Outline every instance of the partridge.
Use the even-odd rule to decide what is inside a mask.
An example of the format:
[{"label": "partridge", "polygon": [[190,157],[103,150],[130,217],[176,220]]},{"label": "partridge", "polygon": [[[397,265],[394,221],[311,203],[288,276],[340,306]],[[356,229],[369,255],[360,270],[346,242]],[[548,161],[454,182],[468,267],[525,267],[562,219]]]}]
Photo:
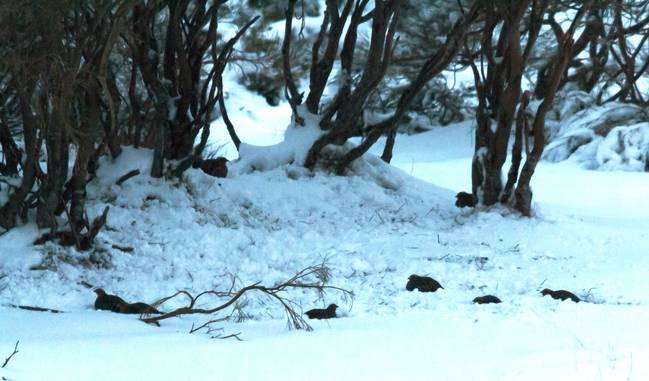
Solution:
[{"label": "partridge", "polygon": [[412,291],[417,288],[421,292],[434,292],[440,288],[444,288],[435,279],[428,277],[412,274],[408,279],[406,287],[407,291]]},{"label": "partridge", "polygon": [[579,297],[578,297],[574,294],[568,291],[564,290],[558,290],[554,291],[550,289],[547,288],[541,291],[542,296],[549,295],[555,299],[559,299],[563,301],[569,299],[576,303],[580,302],[581,301]]},{"label": "partridge", "polygon": [[500,303],[502,302],[498,297],[491,295],[484,295],[486,296],[476,297],[473,301],[473,303],[482,304],[496,303]]},{"label": "partridge", "polygon": [[325,309],[313,309],[305,312],[309,319],[325,319],[336,318],[336,310],[338,306],[335,304],[331,304]]},{"label": "partridge", "polygon": [[129,304],[123,300],[123,299],[115,295],[107,294],[102,288],[98,288],[94,290],[97,296],[94,306],[96,310],[108,310],[114,312],[121,312],[122,309],[126,308],[125,306]]},{"label": "partridge", "polygon": [[156,308],[148,304],[139,302],[135,303],[128,303],[118,296],[114,295],[108,294],[101,288],[97,288],[94,292],[98,295],[97,296],[94,306],[96,310],[107,310],[118,313],[131,314],[136,314],[151,313],[162,314]]}]

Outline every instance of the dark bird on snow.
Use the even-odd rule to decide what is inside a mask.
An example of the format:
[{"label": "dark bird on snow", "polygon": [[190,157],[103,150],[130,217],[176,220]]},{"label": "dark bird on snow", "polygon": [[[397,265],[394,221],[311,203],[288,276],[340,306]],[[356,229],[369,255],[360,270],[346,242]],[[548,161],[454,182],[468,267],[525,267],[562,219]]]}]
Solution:
[{"label": "dark bird on snow", "polygon": [[120,312],[128,303],[121,298],[115,295],[107,294],[102,288],[98,288],[94,290],[97,296],[94,306],[96,310],[108,310],[114,312]]},{"label": "dark bird on snow", "polygon": [[502,303],[502,302],[498,297],[491,295],[484,295],[486,296],[476,297],[473,301],[473,303],[482,304],[498,303]]},{"label": "dark bird on snow", "polygon": [[555,299],[559,299],[563,301],[569,299],[576,303],[580,302],[581,301],[579,297],[578,297],[574,294],[568,291],[564,290],[558,290],[554,291],[547,288],[546,288],[541,291],[542,296],[550,295],[550,296]]},{"label": "dark bird on snow", "polygon": [[336,318],[336,310],[338,306],[335,304],[331,304],[325,309],[313,309],[305,312],[309,319],[325,319]]},{"label": "dark bird on snow", "polygon": [[417,288],[421,292],[434,292],[440,288],[444,288],[434,278],[426,277],[413,274],[409,276],[406,288],[408,291],[412,291]]},{"label": "dark bird on snow", "polygon": [[148,304],[140,302],[136,302],[138,303],[133,303],[127,304],[122,307],[119,312],[127,314],[163,314],[154,307]]},{"label": "dark bird on snow", "polygon": [[152,306],[145,303],[128,303],[118,296],[114,295],[108,294],[101,288],[98,288],[94,291],[97,295],[94,306],[98,310],[106,310],[118,313],[131,314],[154,313],[161,313]]},{"label": "dark bird on snow", "polygon": [[215,157],[217,158],[202,159],[200,158],[196,159],[193,165],[194,168],[199,168],[205,173],[212,176],[217,177],[223,178],[227,177],[228,171],[227,162],[229,161],[223,157]]},{"label": "dark bird on snow", "polygon": [[476,200],[473,194],[472,194],[465,192],[460,192],[456,194],[456,200],[455,205],[460,208],[467,207],[474,207],[476,204]]}]

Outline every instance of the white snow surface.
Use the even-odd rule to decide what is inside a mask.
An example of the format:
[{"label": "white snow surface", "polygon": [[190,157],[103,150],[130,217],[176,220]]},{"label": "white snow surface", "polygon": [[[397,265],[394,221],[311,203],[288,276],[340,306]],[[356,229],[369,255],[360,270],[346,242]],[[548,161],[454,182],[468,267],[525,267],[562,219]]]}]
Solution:
[{"label": "white snow surface", "polygon": [[561,94],[561,110],[555,109],[546,124],[546,134],[549,141],[543,155],[543,159],[553,162],[568,160],[578,163],[587,169],[639,171],[649,171],[649,115],[646,110],[637,105],[614,102],[597,107],[592,96],[580,91],[574,91]]},{"label": "white snow surface", "polygon": [[[649,276],[649,218],[649,177],[646,173],[586,171],[574,162],[540,163],[533,179],[535,216],[526,219],[499,206],[478,212],[454,208],[454,193],[470,189],[472,123],[463,123],[412,136],[398,136],[392,167],[370,154],[354,166],[355,175],[342,177],[304,171],[296,155],[304,150],[281,148],[276,127],[264,126],[254,131],[255,121],[287,112],[261,106],[257,109],[233,107],[233,120],[252,119],[240,135],[256,137],[255,146],[265,143],[281,157],[283,164],[264,166],[263,156],[230,163],[230,177],[221,180],[190,169],[179,183],[149,178],[151,152],[129,148],[114,162],[102,161],[98,180],[90,184],[89,216],[97,216],[107,203],[111,207],[106,228],[98,235],[97,251],[81,253],[52,246],[35,247],[30,245],[40,232],[31,224],[0,235],[0,361],[9,356],[19,339],[19,351],[0,373],[6,380],[340,380],[649,380]],[[269,286],[325,259],[332,271],[330,284],[354,291],[353,302],[330,290],[322,301],[310,291],[293,291],[285,294],[304,310],[338,303],[339,319],[312,322],[313,332],[288,330],[281,306],[259,294],[251,294],[246,300],[247,321],[216,324],[222,335],[237,333],[243,341],[211,339],[214,334],[188,333],[192,326],[216,317],[196,315],[162,321],[162,327],[147,326],[134,316],[92,310],[95,294],[79,282],[100,286],[128,300],[150,302],[183,288],[195,292],[212,289],[228,289],[234,273],[237,287],[258,282]],[[411,273],[435,277],[445,288],[435,293],[407,292],[404,285]],[[571,290],[584,299],[584,303],[560,302],[538,294],[545,287]],[[25,311],[9,307],[13,303],[65,310],[60,314]],[[492,293],[504,301],[498,305],[473,305],[473,297]],[[137,167],[143,174],[117,186],[114,180]],[[235,101],[251,105],[261,98],[239,93]],[[166,311],[183,304],[178,299],[160,307]],[[113,249],[113,245],[134,247],[132,254]],[[314,137],[306,133],[295,140],[307,142]],[[203,306],[215,305],[220,300],[206,299]]]}]

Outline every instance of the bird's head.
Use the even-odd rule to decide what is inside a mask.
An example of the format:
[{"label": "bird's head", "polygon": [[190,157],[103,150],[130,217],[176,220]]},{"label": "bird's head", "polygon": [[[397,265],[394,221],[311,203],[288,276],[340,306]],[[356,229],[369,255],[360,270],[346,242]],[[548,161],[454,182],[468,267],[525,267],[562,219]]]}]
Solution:
[{"label": "bird's head", "polygon": [[406,287],[407,290],[410,291],[414,290],[416,281],[419,277],[417,275],[413,274],[408,277],[408,281]]}]

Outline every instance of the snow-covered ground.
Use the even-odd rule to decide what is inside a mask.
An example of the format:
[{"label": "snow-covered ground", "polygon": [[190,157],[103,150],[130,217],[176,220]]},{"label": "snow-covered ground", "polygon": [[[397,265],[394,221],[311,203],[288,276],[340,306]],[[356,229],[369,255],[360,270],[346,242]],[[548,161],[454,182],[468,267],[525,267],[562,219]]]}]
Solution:
[{"label": "snow-covered ground", "polygon": [[[114,180],[135,167],[147,174],[150,153],[129,149],[114,163],[103,162],[101,181],[91,184],[90,216],[98,214],[108,202],[111,206],[107,228],[99,236],[99,251],[89,254],[48,247],[35,248],[30,245],[39,233],[30,225],[0,236],[0,361],[10,354],[19,339],[19,351],[0,374],[8,380],[404,380],[649,380],[649,276],[649,224],[648,175],[644,173],[586,171],[574,163],[540,164],[533,180],[536,217],[528,220],[499,207],[477,213],[453,207],[455,191],[470,189],[471,125],[465,123],[414,136],[399,136],[392,168],[370,157],[358,168],[359,176],[340,177],[307,173],[293,165],[216,180],[194,169],[178,184],[138,176],[117,187]],[[203,333],[188,334],[192,324],[206,321],[205,315],[162,321],[162,327],[149,326],[130,316],[92,310],[95,295],[80,282],[87,282],[128,299],[150,302],[179,290],[228,289],[234,273],[237,287],[260,281],[268,286],[324,259],[332,270],[331,284],[354,291],[353,302],[332,291],[320,301],[314,293],[297,290],[286,295],[305,310],[337,302],[341,319],[313,322],[314,332],[288,331],[280,305],[259,295],[247,298],[248,321],[222,323],[222,334],[238,333],[244,341],[213,339]],[[267,109],[259,98],[238,93],[229,99],[233,118],[247,144],[277,143],[288,120],[286,109]],[[406,279],[412,273],[433,276],[445,287],[432,294],[405,291]],[[538,294],[545,287],[572,290],[587,303],[560,302]],[[11,309],[8,304],[26,304],[65,310],[61,315]],[[504,301],[498,305],[473,305],[471,299],[484,294],[495,294]],[[112,248],[113,244],[135,248],[131,254]],[[168,311],[180,301],[161,306]]]}]

